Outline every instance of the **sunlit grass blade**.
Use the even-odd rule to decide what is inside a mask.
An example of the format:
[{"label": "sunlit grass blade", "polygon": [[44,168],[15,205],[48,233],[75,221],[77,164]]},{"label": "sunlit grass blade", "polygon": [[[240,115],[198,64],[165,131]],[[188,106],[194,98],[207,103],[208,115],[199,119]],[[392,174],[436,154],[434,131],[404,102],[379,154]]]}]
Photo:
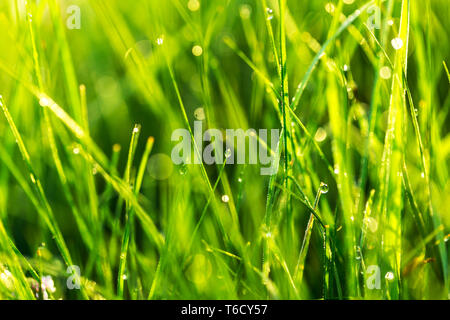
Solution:
[{"label": "sunlit grass blade", "polygon": [[[130,238],[130,234],[133,221],[133,213],[132,209],[131,204],[127,202],[125,218],[125,227],[122,239],[121,252],[120,251],[119,266],[117,281],[117,295],[123,299],[124,281],[126,276],[125,271],[128,249]],[[139,139],[140,131],[140,125],[135,125],[135,126],[132,132],[132,136],[130,144],[125,172],[125,183],[131,186],[131,173],[134,157]],[[147,144],[146,152],[147,158],[151,150],[152,145]],[[135,189],[136,197],[139,191]]]}]

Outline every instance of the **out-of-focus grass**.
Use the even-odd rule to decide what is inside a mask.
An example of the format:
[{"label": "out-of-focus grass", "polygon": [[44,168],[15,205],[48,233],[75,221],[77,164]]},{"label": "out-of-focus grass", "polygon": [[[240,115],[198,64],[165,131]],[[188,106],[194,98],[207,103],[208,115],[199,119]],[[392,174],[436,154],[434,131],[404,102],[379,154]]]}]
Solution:
[{"label": "out-of-focus grass", "polygon": [[[450,194],[449,76],[448,69],[450,8],[446,0],[328,1],[258,0],[236,1],[138,0],[131,3],[115,0],[31,1],[5,0],[0,3],[0,88],[2,115],[0,129],[0,299],[31,299],[45,296],[35,288],[52,276],[57,291],[48,290],[49,298],[78,299],[269,299],[368,299],[448,299],[448,246],[450,214],[446,205]],[[171,133],[178,128],[193,128],[193,121],[204,116],[203,128],[234,129],[282,128],[278,148],[270,151],[280,156],[279,174],[261,177],[258,165],[174,165],[171,160]],[[65,27],[70,4],[80,7],[81,28],[72,30]],[[81,269],[81,290],[69,290],[67,267],[75,265]],[[380,7],[380,28],[370,28],[376,6]],[[374,278],[379,267],[380,288],[372,288]]]}]

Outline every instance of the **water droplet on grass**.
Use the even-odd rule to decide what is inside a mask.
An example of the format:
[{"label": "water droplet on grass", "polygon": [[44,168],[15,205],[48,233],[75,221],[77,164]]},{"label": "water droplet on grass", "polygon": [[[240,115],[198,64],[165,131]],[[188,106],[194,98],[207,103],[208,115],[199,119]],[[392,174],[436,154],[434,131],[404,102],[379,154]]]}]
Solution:
[{"label": "water droplet on grass", "polygon": [[198,107],[200,108],[195,109],[194,113],[194,117],[198,120],[202,121],[205,120],[205,113],[203,108],[202,107]]},{"label": "water droplet on grass", "polygon": [[221,199],[223,201],[221,202],[228,203],[229,201],[229,196],[227,195],[223,195]]},{"label": "water droplet on grass", "polygon": [[232,154],[232,152],[230,148],[227,148],[226,152],[225,150],[225,156],[226,158],[230,158]]},{"label": "water droplet on grass", "polygon": [[327,136],[327,134],[326,130],[320,127],[317,130],[315,135],[314,138],[317,142],[321,142],[325,140]]},{"label": "water droplet on grass", "polygon": [[333,13],[335,10],[335,6],[331,3],[327,3],[325,6],[325,10],[329,13]]},{"label": "water droplet on grass", "polygon": [[44,96],[40,98],[39,102],[40,106],[45,107],[49,106],[50,104],[50,99],[48,99],[48,98]]},{"label": "water droplet on grass", "polygon": [[269,8],[266,8],[266,10],[268,17],[267,15],[267,20],[272,20],[273,18],[273,10]]},{"label": "water droplet on grass", "polygon": [[202,47],[198,45],[195,45],[192,49],[192,54],[197,57],[202,55],[203,51]]},{"label": "water droplet on grass", "polygon": [[394,278],[394,273],[390,271],[391,272],[387,272],[385,276],[385,279],[388,281],[392,281]]},{"label": "water droplet on grass", "polygon": [[378,221],[371,217],[365,217],[363,223],[364,221],[364,225],[373,233],[377,231],[378,227]]},{"label": "water droplet on grass", "polygon": [[170,157],[163,153],[159,153],[150,157],[148,164],[148,168],[150,176],[156,180],[165,180],[169,178],[172,174],[173,170],[173,163]]},{"label": "water droplet on grass", "polygon": [[240,15],[242,19],[249,19],[251,15],[251,7],[249,5],[245,4],[240,7]]},{"label": "water droplet on grass", "polygon": [[328,193],[329,189],[328,185],[326,183],[322,182],[320,184],[320,191],[323,195],[324,194]]},{"label": "water droplet on grass", "polygon": [[401,38],[397,37],[393,39],[392,38],[391,43],[392,47],[396,50],[398,50],[402,48],[403,46],[403,40]]},{"label": "water droplet on grass", "polygon": [[158,37],[156,41],[157,45],[161,46],[164,42],[164,36],[162,35],[159,37]]},{"label": "water droplet on grass", "polygon": [[188,170],[188,168],[186,164],[182,164],[179,170],[180,175],[184,176],[185,175],[187,174]]},{"label": "water droplet on grass", "polygon": [[[152,48],[151,41],[147,40],[140,40],[142,41],[138,41],[135,45],[137,51],[141,53],[144,58],[148,58],[151,54],[152,52]],[[127,51],[126,57],[130,52],[132,51],[128,52]],[[130,49],[132,49],[131,47]]]},{"label": "water droplet on grass", "polygon": [[187,5],[189,10],[193,12],[197,11],[198,9],[199,11],[200,6],[200,2],[197,0],[189,0]]},{"label": "water droplet on grass", "polygon": [[380,69],[380,77],[384,79],[389,79],[391,76],[391,71],[390,67],[386,66],[385,66]]}]

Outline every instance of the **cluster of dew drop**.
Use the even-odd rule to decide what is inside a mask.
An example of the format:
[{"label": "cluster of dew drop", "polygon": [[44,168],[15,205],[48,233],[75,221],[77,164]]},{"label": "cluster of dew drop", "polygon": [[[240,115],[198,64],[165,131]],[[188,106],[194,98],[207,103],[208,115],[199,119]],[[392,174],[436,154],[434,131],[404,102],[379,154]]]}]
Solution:
[{"label": "cluster of dew drop", "polygon": [[266,8],[267,18],[267,20],[272,20],[274,16],[273,15],[273,10],[270,8]]},{"label": "cluster of dew drop", "polygon": [[163,46],[164,40],[164,36],[162,35],[160,35],[157,39],[156,41],[157,45],[161,46],[162,44]]}]

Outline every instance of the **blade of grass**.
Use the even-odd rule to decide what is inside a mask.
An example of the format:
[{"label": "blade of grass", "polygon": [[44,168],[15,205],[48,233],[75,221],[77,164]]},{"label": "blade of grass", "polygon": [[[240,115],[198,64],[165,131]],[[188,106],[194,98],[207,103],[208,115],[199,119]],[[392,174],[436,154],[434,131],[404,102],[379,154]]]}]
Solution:
[{"label": "blade of grass", "polygon": [[[125,228],[122,239],[122,243],[120,253],[119,265],[117,281],[117,296],[123,299],[124,281],[126,276],[125,271],[128,249],[130,238],[131,227],[133,220],[133,213],[132,209],[131,204],[127,202],[126,208],[125,223]],[[129,149],[126,167],[125,172],[125,183],[130,185],[131,176],[131,170],[137,145],[139,140],[140,131],[140,125],[135,125],[135,126],[132,132],[132,136]],[[147,158],[153,145],[147,145],[146,150]],[[134,192],[137,197],[139,192],[134,188]]]}]

